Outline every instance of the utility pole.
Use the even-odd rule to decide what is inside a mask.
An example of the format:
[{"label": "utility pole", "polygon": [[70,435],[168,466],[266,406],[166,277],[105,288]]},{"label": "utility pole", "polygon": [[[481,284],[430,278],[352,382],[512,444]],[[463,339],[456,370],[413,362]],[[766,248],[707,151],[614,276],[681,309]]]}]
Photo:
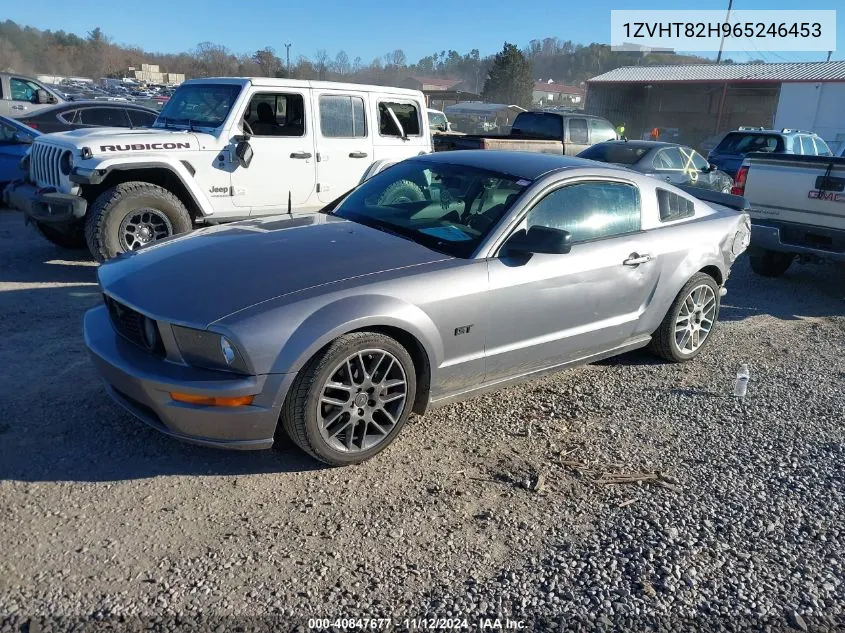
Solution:
[{"label": "utility pole", "polygon": [[289,79],[291,74],[290,67],[290,51],[291,43],[285,43],[286,53],[287,75]]},{"label": "utility pole", "polygon": [[[717,65],[721,61],[723,49],[725,38],[724,34],[721,39],[720,46],[717,57],[716,61]],[[725,20],[725,23],[729,23],[733,0],[729,0],[727,12]]]}]

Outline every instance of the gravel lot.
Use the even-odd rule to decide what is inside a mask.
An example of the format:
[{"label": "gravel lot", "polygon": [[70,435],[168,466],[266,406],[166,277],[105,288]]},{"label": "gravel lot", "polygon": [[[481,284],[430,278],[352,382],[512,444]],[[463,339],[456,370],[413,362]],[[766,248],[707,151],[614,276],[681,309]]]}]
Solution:
[{"label": "gravel lot", "polygon": [[[229,453],[178,444],[139,424],[106,398],[87,358],[81,336],[81,313],[99,301],[92,262],[46,243],[11,210],[0,215],[0,631],[91,629],[146,627],[216,630],[306,626],[308,617],[394,617],[403,629],[402,617],[467,617],[470,630],[479,630],[479,617],[520,619],[526,629],[734,630],[761,629],[831,630],[845,628],[845,429],[845,360],[845,268],[797,266],[779,281],[754,277],[744,257],[735,268],[713,344],[698,360],[684,366],[664,364],[642,352],[573,370],[414,418],[394,445],[364,466],[327,470],[289,446],[259,453]],[[752,372],[744,403],[730,396],[737,367],[747,362]]]}]

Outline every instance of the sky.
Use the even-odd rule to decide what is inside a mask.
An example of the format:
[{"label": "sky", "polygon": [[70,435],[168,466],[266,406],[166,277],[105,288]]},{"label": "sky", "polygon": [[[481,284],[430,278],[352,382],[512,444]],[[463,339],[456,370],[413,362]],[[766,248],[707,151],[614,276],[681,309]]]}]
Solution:
[{"label": "sky", "polygon": [[[344,49],[351,61],[359,55],[364,63],[400,47],[411,63],[421,57],[452,48],[463,54],[476,47],[483,56],[497,52],[506,40],[524,47],[530,40],[553,36],[578,43],[610,43],[610,9],[726,9],[728,0],[589,0],[535,0],[527,2],[492,0],[426,0],[422,2],[392,2],[368,0],[249,0],[241,3],[228,0],[146,0],[139,2],[124,0],[32,0],[22,1],[5,0],[1,18],[42,29],[63,30],[81,35],[98,26],[118,43],[139,46],[148,51],[172,53],[193,49],[199,42],[208,41],[223,45],[237,53],[247,53],[271,45],[283,59],[286,41],[291,43],[291,61],[301,54],[312,58],[318,49],[326,49],[331,56]],[[733,9],[837,9],[837,49],[831,59],[845,59],[845,4],[840,0],[734,0]],[[754,50],[724,54],[738,63],[761,58],[767,61],[824,61],[826,53],[771,52]]]}]

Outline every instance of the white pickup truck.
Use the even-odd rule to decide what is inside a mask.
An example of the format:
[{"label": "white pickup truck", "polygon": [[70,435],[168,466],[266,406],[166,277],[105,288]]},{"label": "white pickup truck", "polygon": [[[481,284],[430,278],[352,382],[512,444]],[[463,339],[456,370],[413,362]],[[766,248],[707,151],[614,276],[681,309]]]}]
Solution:
[{"label": "white pickup truck", "polygon": [[845,262],[845,158],[762,153],[748,154],[737,174],[731,193],[744,196],[750,207],[752,234],[749,256],[752,269],[760,275],[774,277],[782,275],[796,259],[800,261],[832,261]]},{"label": "white pickup truck", "polygon": [[65,247],[87,247],[99,261],[204,224],[212,224],[262,215],[317,210],[389,164],[432,151],[425,99],[420,91],[364,85],[263,78],[213,78],[183,82],[163,108],[151,129],[95,128],[43,135],[34,142],[28,157],[28,179],[10,184],[2,195],[7,203],[25,213],[48,240]]}]

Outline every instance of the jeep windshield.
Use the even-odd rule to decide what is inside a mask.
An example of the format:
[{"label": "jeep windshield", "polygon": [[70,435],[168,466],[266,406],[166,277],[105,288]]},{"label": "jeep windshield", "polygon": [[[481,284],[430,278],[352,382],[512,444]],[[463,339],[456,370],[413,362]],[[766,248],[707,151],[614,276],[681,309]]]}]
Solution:
[{"label": "jeep windshield", "polygon": [[222,84],[202,83],[184,85],[178,88],[162,109],[158,116],[154,127],[167,127],[171,125],[184,125],[216,128],[223,124],[227,118],[242,88],[241,86],[232,84]]},{"label": "jeep windshield", "polygon": [[405,238],[437,251],[454,257],[469,258],[487,236],[507,213],[530,182],[504,174],[463,165],[406,160],[381,172],[361,185],[335,206],[331,205],[325,210],[333,215]]}]

